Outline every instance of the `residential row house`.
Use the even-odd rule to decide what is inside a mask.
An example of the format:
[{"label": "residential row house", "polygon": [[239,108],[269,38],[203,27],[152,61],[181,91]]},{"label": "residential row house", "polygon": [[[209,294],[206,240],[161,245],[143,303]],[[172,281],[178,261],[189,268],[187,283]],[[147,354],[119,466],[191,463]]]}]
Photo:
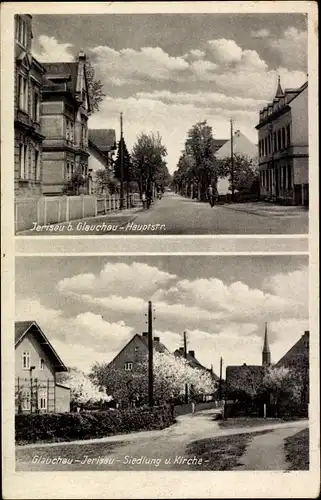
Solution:
[{"label": "residential row house", "polygon": [[92,193],[93,177],[99,168],[111,169],[113,153],[116,147],[115,130],[96,129],[92,131],[92,138],[89,142],[88,121],[91,112],[86,67],[86,55],[81,50],[74,62],[52,62],[40,63],[32,56],[32,15],[15,15],[15,75],[14,120],[15,143],[14,156],[14,174],[15,196],[20,197],[54,196],[63,194],[74,174],[79,173],[86,182],[81,188],[84,194]]},{"label": "residential row house", "polygon": [[255,127],[258,131],[259,149],[260,189],[261,198],[277,203],[308,206],[309,195],[308,190],[309,183],[308,166],[309,159],[308,106],[308,81],[298,88],[283,90],[279,78],[275,98],[260,111],[259,124]]}]

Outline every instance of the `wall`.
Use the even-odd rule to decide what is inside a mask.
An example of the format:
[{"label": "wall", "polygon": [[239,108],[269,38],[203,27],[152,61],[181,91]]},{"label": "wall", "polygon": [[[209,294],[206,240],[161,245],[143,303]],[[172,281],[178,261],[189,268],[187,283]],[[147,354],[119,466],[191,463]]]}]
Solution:
[{"label": "wall", "polygon": [[59,413],[70,412],[70,404],[71,394],[70,389],[58,384],[57,383],[55,388],[56,392],[55,407],[55,412]]},{"label": "wall", "polygon": [[138,336],[135,336],[132,340],[126,347],[124,350],[120,352],[116,359],[112,362],[113,366],[119,369],[124,369],[125,362],[133,362],[133,372],[135,369],[135,364],[141,362],[145,359],[147,359],[148,351],[147,346],[143,344],[140,340]]},{"label": "wall", "polygon": [[[38,342],[35,340],[31,332],[29,332],[18,345],[15,349],[15,376],[24,379],[30,380],[30,373],[29,369],[24,370],[22,366],[22,356],[24,351],[30,351],[30,366],[34,365],[36,368],[33,370],[32,375],[33,379],[37,378],[39,380],[54,380],[54,370],[48,357],[46,356]],[[44,359],[45,365],[44,370],[40,370],[40,358]]]},{"label": "wall", "polygon": [[308,113],[308,88],[304,89],[290,104],[292,112],[292,141],[294,145],[299,145],[308,146],[309,140]]},{"label": "wall", "polygon": [[89,151],[90,155],[88,159],[88,167],[91,172],[92,172],[94,178],[95,171],[99,170],[104,169],[108,166],[107,164],[107,160],[102,157],[95,149],[89,146]]},{"label": "wall", "polygon": [[309,182],[308,165],[309,161],[308,157],[295,157],[294,159],[293,157],[294,177],[294,184],[308,184]]}]

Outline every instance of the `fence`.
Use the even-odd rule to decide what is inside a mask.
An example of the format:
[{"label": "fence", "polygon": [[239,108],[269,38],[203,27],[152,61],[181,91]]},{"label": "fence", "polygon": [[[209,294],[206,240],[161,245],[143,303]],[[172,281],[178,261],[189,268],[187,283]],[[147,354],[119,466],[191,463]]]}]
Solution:
[{"label": "fence", "polygon": [[[94,195],[82,195],[78,196],[65,196],[17,198],[15,201],[15,233],[34,228],[38,225],[42,225],[55,224],[88,217],[94,217],[98,215],[105,215],[110,212],[120,209],[120,199],[119,195],[107,195],[103,197]],[[140,199],[138,193],[134,193],[124,197],[124,208],[137,207],[140,203]]]},{"label": "fence", "polygon": [[174,415],[176,416],[180,416],[200,411],[209,409],[213,409],[220,408],[221,406],[221,402],[217,401],[210,401],[208,402],[196,403],[192,403],[177,405],[174,406]]},{"label": "fence", "polygon": [[43,380],[29,378],[17,377],[15,381],[15,407],[16,413],[34,413],[55,411],[56,388],[54,380],[47,379]]},{"label": "fence", "polygon": [[295,404],[287,399],[276,404],[269,403],[265,404],[262,402],[226,402],[224,406],[224,418],[249,417],[257,417],[261,418],[265,416],[268,418],[273,418],[280,417],[278,418],[297,417],[308,417],[308,403]]}]

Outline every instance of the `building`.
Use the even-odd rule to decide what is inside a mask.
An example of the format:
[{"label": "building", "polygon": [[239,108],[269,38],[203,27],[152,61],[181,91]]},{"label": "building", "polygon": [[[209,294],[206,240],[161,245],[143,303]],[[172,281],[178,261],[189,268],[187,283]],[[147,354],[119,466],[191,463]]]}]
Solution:
[{"label": "building", "polygon": [[111,178],[113,178],[113,156],[116,149],[116,134],[114,129],[89,129],[88,140],[88,148],[89,152],[88,165],[88,171],[91,179],[89,193],[96,193],[100,194],[100,188],[97,184],[96,172],[100,170],[107,170],[109,173]]},{"label": "building", "polygon": [[309,331],[305,331],[301,337],[280,360],[276,364],[277,367],[283,366],[294,370],[299,378],[298,382],[301,389],[301,400],[304,404],[309,402]]},{"label": "building", "polygon": [[291,205],[308,205],[308,161],[309,157],[308,146],[309,142],[308,123],[308,81],[296,89],[282,89],[279,77],[276,93],[273,101],[267,104],[260,112],[259,123],[256,127],[258,131],[259,149],[260,189],[261,198],[274,202]]},{"label": "building", "polygon": [[88,119],[90,111],[90,102],[88,92],[88,84],[86,76],[86,55],[80,51],[75,62],[61,62],[43,63],[46,70],[46,80],[42,93],[41,116],[41,128],[45,139],[43,143],[43,194],[48,195],[61,195],[74,174],[79,173],[83,178],[85,182],[83,189],[84,193],[88,192],[89,187],[88,172]]},{"label": "building", "polygon": [[228,143],[228,139],[214,139],[213,142],[214,146],[214,150],[215,154],[227,141]]},{"label": "building", "polygon": [[[189,365],[194,368],[203,370],[209,373],[210,373],[213,378],[213,380],[218,381],[219,377],[214,373],[212,367],[210,369],[204,366],[199,362],[195,356],[195,351],[193,350],[189,350],[186,354],[186,360]],[[185,348],[181,347],[180,348],[175,350],[173,354],[174,354],[175,357],[180,357],[185,358],[184,353],[184,349]]]},{"label": "building", "polygon": [[[139,364],[147,360],[148,356],[148,332],[143,332],[141,335],[136,333],[133,337],[115,357],[108,365],[118,369],[123,370],[127,372],[133,372],[137,368]],[[167,353],[169,352],[165,346],[160,341],[160,337],[153,337],[153,345],[156,352],[163,353]]]},{"label": "building", "polygon": [[[246,156],[255,168],[258,164],[258,150],[257,145],[253,144],[240,130],[236,130],[233,135],[233,151],[234,155]],[[225,141],[220,148],[217,149],[215,156],[218,160],[222,160],[231,157],[231,138],[230,140]],[[217,189],[219,194],[223,195],[227,194],[231,192],[230,188],[229,190],[230,184],[229,177],[227,177],[218,179]]]},{"label": "building", "polygon": [[15,196],[40,196],[42,192],[42,180],[43,176],[42,163],[42,145],[44,137],[41,130],[40,119],[41,94],[45,70],[44,66],[37,61],[31,54],[32,28],[32,17],[27,14],[24,15],[15,15],[15,65],[14,88],[14,182]]},{"label": "building", "polygon": [[63,372],[67,372],[68,370],[39,326],[35,321],[20,321],[15,323],[15,411],[27,413],[40,412],[46,413],[51,412],[70,412],[70,389],[56,382],[57,373]]}]

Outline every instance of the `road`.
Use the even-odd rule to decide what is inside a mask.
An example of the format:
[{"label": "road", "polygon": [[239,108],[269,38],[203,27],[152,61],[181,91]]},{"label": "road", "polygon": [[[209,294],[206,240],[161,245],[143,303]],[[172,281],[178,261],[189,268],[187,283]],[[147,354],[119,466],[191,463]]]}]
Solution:
[{"label": "road", "polygon": [[[147,431],[118,436],[112,436],[97,440],[80,441],[68,444],[64,443],[39,445],[21,446],[16,449],[16,471],[84,470],[189,470],[190,464],[182,463],[182,459],[186,458],[186,447],[192,442],[199,439],[260,431],[267,429],[287,429],[287,435],[297,432],[308,425],[307,421],[290,422],[278,424],[270,424],[254,427],[234,429],[220,429],[218,422],[213,419],[218,410],[208,410],[176,418],[178,422],[171,427],[158,431]],[[65,465],[61,463],[57,465],[42,463],[35,463],[50,456],[64,458],[72,462]],[[264,453],[264,447],[271,437],[269,432],[261,445],[261,453]],[[90,462],[92,458],[103,459],[106,463],[100,463]],[[197,464],[200,471],[206,464]]]},{"label": "road", "polygon": [[149,210],[138,210],[85,219],[68,223],[59,224],[59,231],[36,230],[19,233],[23,235],[93,235],[149,235],[153,234],[162,235],[222,235],[233,234],[240,235],[273,234],[308,234],[308,211],[300,207],[278,207],[271,204],[243,204],[221,205],[211,208],[209,204],[185,198],[171,192],[165,194],[161,200],[156,200]]}]

